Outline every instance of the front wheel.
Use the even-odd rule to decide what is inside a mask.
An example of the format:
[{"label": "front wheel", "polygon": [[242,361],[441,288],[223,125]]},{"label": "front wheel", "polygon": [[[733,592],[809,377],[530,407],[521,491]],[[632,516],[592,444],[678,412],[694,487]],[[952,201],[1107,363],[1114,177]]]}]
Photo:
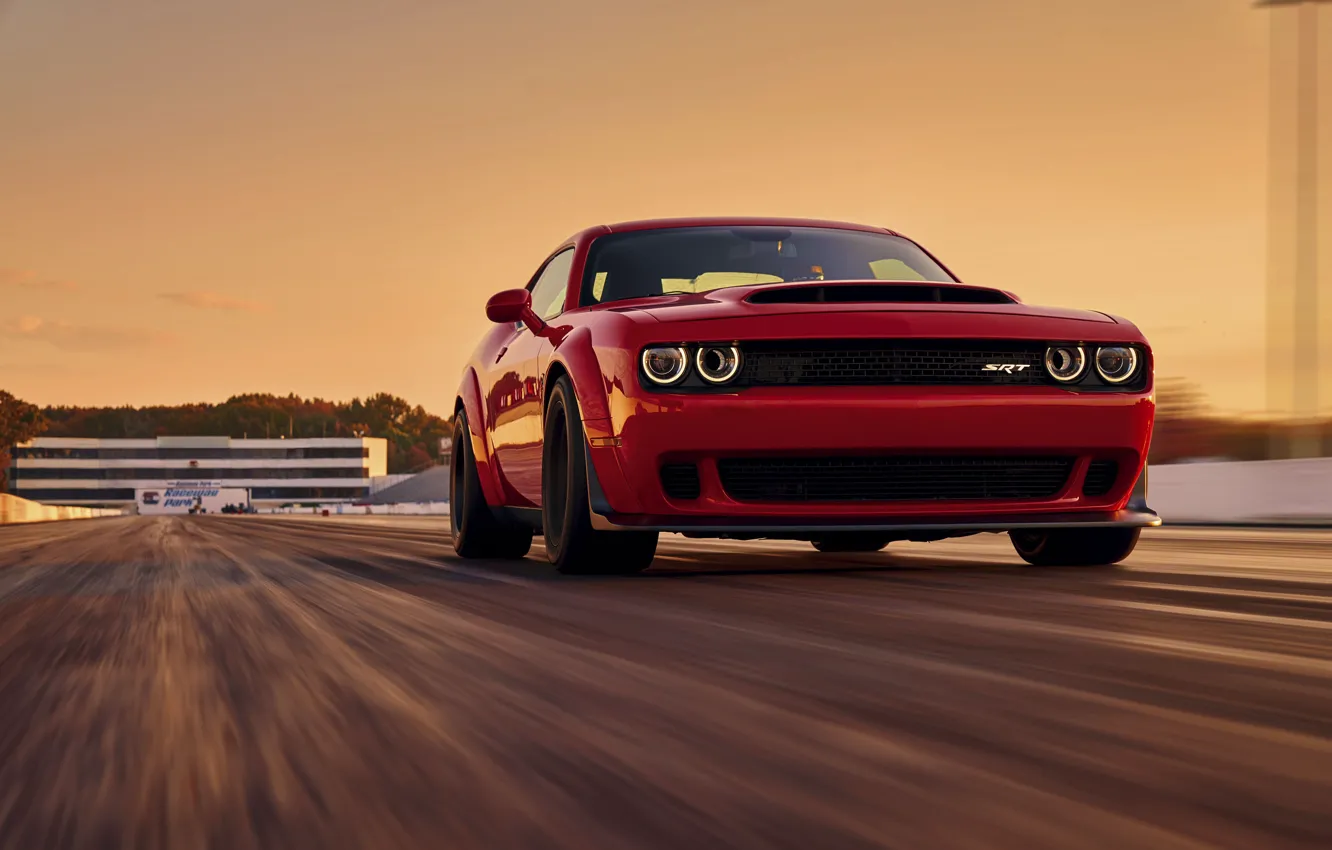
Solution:
[{"label": "front wheel", "polygon": [[532,529],[500,521],[486,502],[472,450],[470,435],[465,412],[460,411],[455,419],[450,476],[450,520],[452,544],[457,555],[462,558],[479,558],[520,559],[525,557],[530,549],[533,535]]},{"label": "front wheel", "polygon": [[577,400],[568,377],[560,377],[552,388],[544,431],[542,505],[543,525],[548,560],[563,574],[634,574],[647,569],[653,560],[658,540],[657,532],[601,531],[592,528],[588,494],[586,449]]},{"label": "front wheel", "polygon": [[1081,529],[1020,530],[1010,531],[1010,538],[1017,553],[1030,564],[1038,566],[1109,566],[1121,562],[1133,552],[1140,537],[1140,528],[1085,528]]}]

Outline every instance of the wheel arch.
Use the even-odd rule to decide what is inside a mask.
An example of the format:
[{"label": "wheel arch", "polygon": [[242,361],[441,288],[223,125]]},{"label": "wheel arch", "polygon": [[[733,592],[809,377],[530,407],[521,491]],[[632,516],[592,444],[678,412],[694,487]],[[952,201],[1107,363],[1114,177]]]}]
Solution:
[{"label": "wheel arch", "polygon": [[455,418],[460,412],[465,413],[472,454],[475,460],[483,495],[490,506],[501,506],[504,502],[502,493],[486,436],[486,423],[479,379],[474,369],[469,366],[464,375],[455,401],[454,412]]},{"label": "wheel arch", "polygon": [[605,388],[607,383],[592,343],[590,329],[580,326],[563,339],[553,353],[546,367],[543,394],[543,415],[549,404],[551,390],[558,379],[567,376],[573,387],[581,418],[586,428],[588,423],[609,420],[609,405]]},{"label": "wheel arch", "polygon": [[594,514],[606,514],[612,511],[606,488],[615,495],[615,502],[622,510],[633,512],[642,510],[634,494],[628,490],[620,464],[616,456],[620,450],[602,443],[600,448],[595,448],[598,440],[614,439],[614,427],[611,419],[608,389],[611,379],[604,374],[587,328],[579,328],[559,347],[546,367],[543,403],[543,430],[554,384],[562,377],[568,377],[577,404],[583,433],[590,505]]},{"label": "wheel arch", "polygon": [[[547,369],[544,381],[543,414],[543,420],[546,411],[548,411],[554,386],[560,378],[569,376],[569,371],[567,367],[562,361],[553,358]],[[570,381],[572,384],[574,378],[570,377]],[[574,389],[577,395],[577,384]]]}]

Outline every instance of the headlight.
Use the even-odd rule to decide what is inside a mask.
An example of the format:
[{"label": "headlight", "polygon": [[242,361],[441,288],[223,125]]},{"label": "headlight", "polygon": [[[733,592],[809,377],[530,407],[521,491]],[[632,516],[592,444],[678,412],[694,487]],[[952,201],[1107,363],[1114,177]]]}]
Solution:
[{"label": "headlight", "polygon": [[1099,374],[1107,383],[1116,384],[1121,384],[1133,378],[1138,371],[1139,357],[1137,350],[1127,346],[1107,346],[1098,348],[1096,356],[1096,366]]},{"label": "headlight", "polygon": [[700,346],[696,356],[696,366],[699,373],[709,383],[722,384],[730,381],[735,377],[741,367],[741,357],[739,349],[734,346]]},{"label": "headlight", "polygon": [[688,367],[688,358],[685,349],[681,347],[656,347],[646,349],[642,356],[642,366],[649,380],[656,384],[663,386],[671,385],[683,379]]},{"label": "headlight", "polygon": [[1048,348],[1045,358],[1045,365],[1050,375],[1058,381],[1065,383],[1070,383],[1080,378],[1084,373],[1086,366],[1086,358],[1084,349],[1080,346],[1062,345]]}]

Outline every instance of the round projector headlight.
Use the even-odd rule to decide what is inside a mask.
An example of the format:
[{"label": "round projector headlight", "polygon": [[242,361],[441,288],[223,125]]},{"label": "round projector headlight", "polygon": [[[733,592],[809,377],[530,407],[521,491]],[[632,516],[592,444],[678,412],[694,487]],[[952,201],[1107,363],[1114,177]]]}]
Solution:
[{"label": "round projector headlight", "polygon": [[683,379],[688,367],[688,355],[683,347],[655,347],[646,349],[642,356],[642,364],[645,374],[653,383],[664,386],[674,384]]},{"label": "round projector headlight", "polygon": [[1128,346],[1105,346],[1098,349],[1096,356],[1096,363],[1097,371],[1103,380],[1112,384],[1121,384],[1133,378],[1138,371],[1139,359],[1137,350]]},{"label": "round projector headlight", "polygon": [[1060,382],[1069,383],[1076,381],[1082,376],[1086,368],[1086,358],[1084,349],[1080,346],[1062,345],[1048,348],[1045,358],[1045,365],[1050,375]]},{"label": "round projector headlight", "polygon": [[696,353],[696,366],[699,373],[707,382],[714,384],[723,384],[733,379],[739,371],[741,364],[741,354],[736,346],[701,346]]}]

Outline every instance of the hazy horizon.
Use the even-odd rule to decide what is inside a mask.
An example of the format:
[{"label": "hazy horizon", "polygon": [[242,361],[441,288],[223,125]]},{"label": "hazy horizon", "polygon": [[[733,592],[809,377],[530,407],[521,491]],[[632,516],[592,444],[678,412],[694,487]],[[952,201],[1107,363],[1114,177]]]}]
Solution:
[{"label": "hazy horizon", "polygon": [[[1192,379],[1221,411],[1264,410],[1269,17],[1245,0],[1076,4],[830,0],[820,3],[683,0],[456,3],[268,2],[0,0],[0,385],[33,403],[99,406],[217,402],[245,391],[344,399],[384,391],[447,414],[465,358],[487,325],[482,306],[493,292],[521,285],[558,241],[589,224],[696,213],[804,216],[884,224],[919,240],[968,282],[1016,291],[1029,302],[1097,309],[1133,319],[1155,345],[1159,377]],[[1324,44],[1332,46],[1332,14],[1323,13]]]}]

